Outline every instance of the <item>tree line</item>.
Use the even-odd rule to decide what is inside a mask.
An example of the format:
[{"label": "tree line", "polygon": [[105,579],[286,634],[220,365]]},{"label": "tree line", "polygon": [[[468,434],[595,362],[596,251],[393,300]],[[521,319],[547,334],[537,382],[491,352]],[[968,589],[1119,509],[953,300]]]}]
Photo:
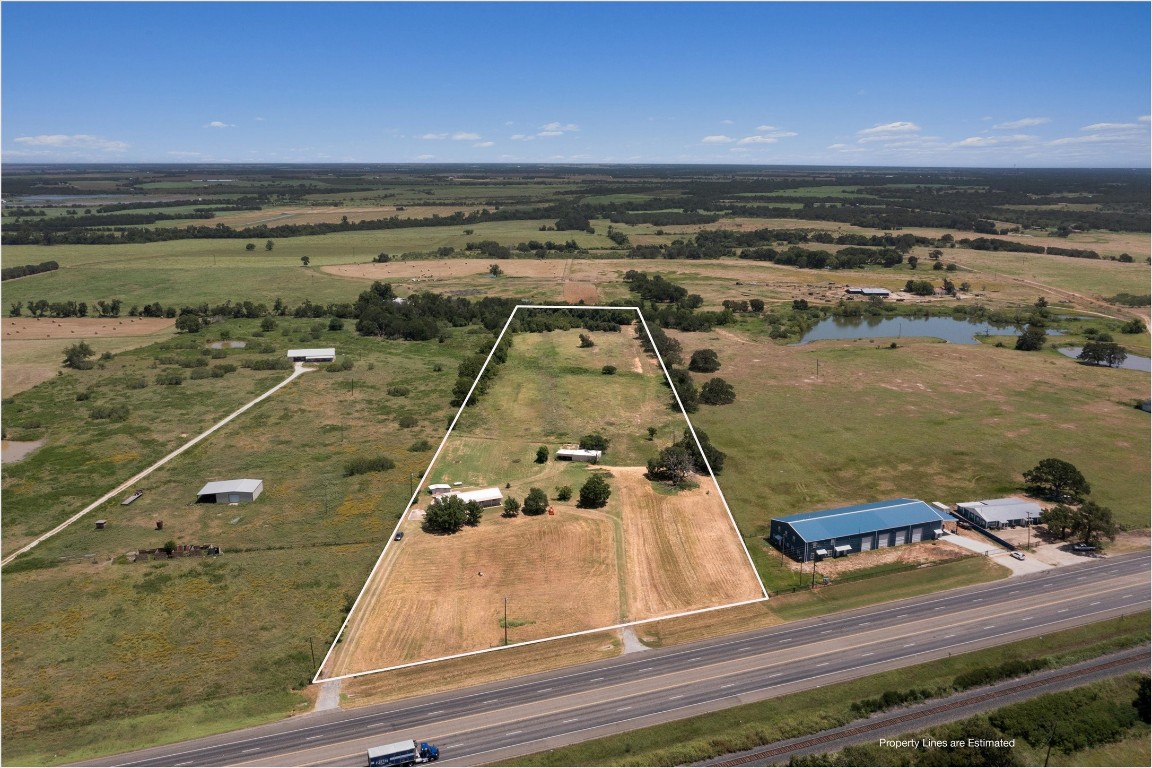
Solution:
[{"label": "tree line", "polygon": [[60,265],[55,261],[47,261],[36,264],[31,264],[19,266],[7,267],[0,270],[0,281],[4,281],[41,273],[58,270]]}]

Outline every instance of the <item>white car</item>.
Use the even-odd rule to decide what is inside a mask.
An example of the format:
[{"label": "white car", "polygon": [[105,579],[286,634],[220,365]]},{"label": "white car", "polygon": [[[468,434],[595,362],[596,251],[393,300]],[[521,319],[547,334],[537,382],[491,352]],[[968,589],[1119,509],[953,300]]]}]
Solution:
[{"label": "white car", "polygon": [[1011,556],[1015,559],[1023,561],[1025,559],[1025,555],[1021,552],[1017,551],[1011,552]]}]

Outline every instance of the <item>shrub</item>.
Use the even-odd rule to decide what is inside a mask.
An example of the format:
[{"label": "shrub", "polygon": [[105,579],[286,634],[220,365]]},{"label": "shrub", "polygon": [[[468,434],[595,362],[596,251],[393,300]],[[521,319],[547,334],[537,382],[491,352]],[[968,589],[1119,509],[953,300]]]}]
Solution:
[{"label": "shrub", "polygon": [[404,397],[408,395],[410,391],[407,387],[399,386],[393,386],[388,388],[387,393],[388,395],[396,397]]},{"label": "shrub", "polygon": [[219,372],[220,376],[237,371],[237,366],[229,363],[219,364],[213,366],[213,373]]},{"label": "shrub", "polygon": [[721,366],[716,352],[711,349],[701,349],[696,351],[692,354],[688,367],[690,371],[705,373],[709,373],[717,371]]},{"label": "shrub", "polygon": [[571,486],[558,486],[556,489],[556,494],[555,498],[559,501],[567,501],[571,499],[573,492]]},{"label": "shrub", "polygon": [[344,476],[346,477],[373,472],[380,472],[389,470],[394,468],[395,464],[392,460],[385,456],[377,456],[375,457],[358,457],[346,462],[344,470]]},{"label": "shrub", "polygon": [[328,331],[341,331],[344,327],[344,323],[342,319],[337,317],[334,317],[330,319],[328,326]]},{"label": "shrub", "polygon": [[338,362],[333,361],[326,366],[324,370],[331,373],[342,372],[345,370],[342,365]]},{"label": "shrub", "polygon": [[166,371],[158,374],[155,378],[155,383],[162,385],[180,385],[183,383],[184,379],[183,375],[177,371]]},{"label": "shrub", "polygon": [[610,442],[611,441],[598,433],[594,433],[580,437],[579,445],[580,449],[587,450],[593,450],[606,451]]},{"label": "shrub", "polygon": [[522,510],[525,515],[542,515],[547,511],[548,501],[546,495],[541,488],[532,487],[529,492],[523,503]]},{"label": "shrub", "polygon": [[581,486],[579,497],[579,506],[587,508],[603,507],[612,493],[602,474],[594,474]]},{"label": "shrub", "polygon": [[147,381],[143,376],[130,379],[126,382],[126,386],[128,389],[137,390],[145,388],[148,386]]},{"label": "shrub", "polygon": [[431,445],[429,441],[425,439],[421,439],[416,441],[409,446],[408,451],[413,452],[423,452],[431,449]]},{"label": "shrub", "polygon": [[271,359],[243,360],[240,365],[245,368],[253,370],[289,370],[293,367],[292,362],[285,358],[275,358]]},{"label": "shrub", "polygon": [[601,370],[602,374],[607,375],[614,375],[617,371],[616,366],[610,365],[604,365]]},{"label": "shrub", "polygon": [[89,417],[94,420],[98,420],[107,419],[113,421],[124,421],[129,417],[130,410],[127,406],[121,405],[116,406],[99,406],[94,408],[89,411]]},{"label": "shrub", "polygon": [[414,427],[419,423],[416,417],[410,415],[406,415],[398,418],[398,425],[403,428],[410,428]]},{"label": "shrub", "polygon": [[212,377],[212,372],[205,367],[203,368],[199,367],[191,371],[190,378],[192,380],[200,380]]},{"label": "shrub", "polygon": [[75,397],[76,401],[85,401],[91,398],[92,392],[88,390],[77,392]]},{"label": "shrub", "polygon": [[540,446],[537,450],[535,459],[536,463],[542,464],[547,463],[549,456],[549,452],[547,446]]}]

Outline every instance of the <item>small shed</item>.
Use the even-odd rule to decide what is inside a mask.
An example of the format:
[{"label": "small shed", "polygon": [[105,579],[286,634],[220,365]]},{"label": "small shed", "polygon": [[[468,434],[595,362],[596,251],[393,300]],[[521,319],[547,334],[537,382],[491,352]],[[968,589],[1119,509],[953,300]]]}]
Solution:
[{"label": "small shed", "polygon": [[231,480],[207,482],[200,490],[197,496],[197,503],[236,503],[253,501],[262,493],[263,487],[262,481],[257,479],[238,479]]},{"label": "small shed", "polygon": [[591,450],[563,448],[556,451],[556,459],[560,461],[583,461],[593,463],[598,462],[602,454],[600,450]]},{"label": "small shed", "polygon": [[316,348],[312,349],[291,349],[287,351],[287,357],[294,362],[333,362],[336,354],[335,348]]},{"label": "small shed", "polygon": [[482,489],[466,491],[453,490],[444,495],[452,495],[458,497],[464,502],[475,501],[482,507],[493,507],[500,506],[503,502],[502,494],[499,488],[492,487]]},{"label": "small shed", "polygon": [[448,493],[452,490],[452,486],[445,483],[439,483],[435,484],[432,484],[427,487],[428,492],[433,496],[439,496]]}]

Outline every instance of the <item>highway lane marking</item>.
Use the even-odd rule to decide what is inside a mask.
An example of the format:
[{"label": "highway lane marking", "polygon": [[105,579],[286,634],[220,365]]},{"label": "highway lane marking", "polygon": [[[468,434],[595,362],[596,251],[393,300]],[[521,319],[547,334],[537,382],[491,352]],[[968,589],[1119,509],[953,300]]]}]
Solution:
[{"label": "highway lane marking", "polygon": [[1035,618],[1032,616],[1025,616],[1027,617],[1023,617],[1022,621],[1027,621],[1032,620]]},{"label": "highway lane marking", "polygon": [[596,682],[604,680],[604,678],[602,677],[597,677],[599,678],[594,678],[589,682]]},{"label": "highway lane marking", "polygon": [[983,627],[982,630],[986,630],[990,629],[995,628],[995,625],[988,625],[990,626]]},{"label": "highway lane marking", "polygon": [[523,731],[521,730],[515,730],[517,731],[508,732],[507,731],[506,736],[512,736],[517,735],[523,733]]},{"label": "highway lane marking", "polygon": [[1056,612],[1058,613],[1064,613],[1068,611],[1070,609],[1064,608],[1066,609],[1061,609]]},{"label": "highway lane marking", "polygon": [[685,696],[682,694],[678,695],[677,695],[669,697],[669,700],[675,700],[683,698]]},{"label": "highway lane marking", "polygon": [[460,743],[456,744],[453,744],[447,745],[446,744],[445,749],[449,749],[458,748],[464,746],[464,744],[458,744]]},{"label": "highway lane marking", "polygon": [[564,724],[575,722],[576,722],[580,719],[578,718],[572,718],[561,721]]},{"label": "highway lane marking", "polygon": [[872,624],[872,622],[870,621],[868,622],[862,622],[857,626],[868,626]]},{"label": "highway lane marking", "polygon": [[906,644],[902,647],[907,648],[912,647],[916,644],[914,643],[908,643],[910,644]]},{"label": "highway lane marking", "polygon": [[323,735],[315,735],[306,737],[305,738],[306,741],[311,740],[315,740],[323,737],[321,736]]},{"label": "highway lane marking", "polygon": [[724,689],[734,687],[735,684],[726,684],[719,687],[722,689]]},{"label": "highway lane marking", "polygon": [[1123,595],[1121,599],[1129,598],[1133,597],[1133,594],[1126,594],[1128,595]]},{"label": "highway lane marking", "polygon": [[829,629],[830,630],[825,630],[820,632],[819,634],[821,635],[825,635],[837,630],[833,630]]},{"label": "highway lane marking", "polygon": [[[498,700],[496,699],[491,699],[483,701],[482,700],[481,704],[487,704],[494,703]],[[599,678],[602,679],[604,678]]]},{"label": "highway lane marking", "polygon": [[819,667],[826,666],[831,663],[829,662],[821,662],[823,663],[816,664],[815,667]]},{"label": "highway lane marking", "polygon": [[751,646],[747,646],[737,649],[738,652],[741,652],[751,650]]},{"label": "highway lane marking", "polygon": [[649,671],[655,668],[651,666],[648,667],[642,668],[638,670],[640,672]]},{"label": "highway lane marking", "polygon": [[1012,595],[1016,594],[1021,590],[1014,590],[1007,593],[1009,596]]},{"label": "highway lane marking", "polygon": [[902,613],[897,615],[893,618],[902,618],[908,616],[908,614],[906,613]]},{"label": "highway lane marking", "polygon": [[1097,605],[1099,605],[1101,601],[1096,601],[1089,604],[1089,607]]},{"label": "highway lane marking", "polygon": [[426,714],[430,715],[434,715],[443,713],[445,710],[441,709],[439,710],[432,711]]},{"label": "highway lane marking", "polygon": [[863,657],[874,655],[874,652],[870,652],[866,653],[860,655]]},{"label": "highway lane marking", "polygon": [[544,693],[552,691],[554,689],[551,687],[548,688],[540,689],[539,693]]},{"label": "highway lane marking", "polygon": [[955,634],[951,634],[944,636],[943,640],[944,639],[950,639],[955,637]]},{"label": "highway lane marking", "polygon": [[616,711],[624,711],[632,709],[632,706],[624,706],[626,707],[621,707],[616,709]]},{"label": "highway lane marking", "polygon": [[776,673],[769,675],[769,678],[772,678],[782,676],[783,673]]},{"label": "highway lane marking", "polygon": [[251,753],[252,752],[258,751],[262,748],[258,747],[256,747],[247,749],[241,751],[241,754]]}]

